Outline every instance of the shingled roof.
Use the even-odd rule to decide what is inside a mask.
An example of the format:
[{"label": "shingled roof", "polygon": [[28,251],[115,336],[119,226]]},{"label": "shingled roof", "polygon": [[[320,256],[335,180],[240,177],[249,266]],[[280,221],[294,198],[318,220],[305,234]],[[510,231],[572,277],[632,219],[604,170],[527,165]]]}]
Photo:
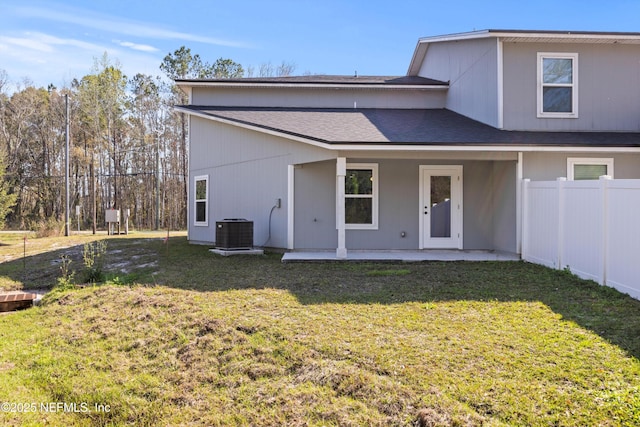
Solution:
[{"label": "shingled roof", "polygon": [[296,85],[317,85],[321,86],[326,85],[356,85],[397,86],[438,86],[447,87],[449,83],[419,76],[362,76],[354,75],[350,76],[332,75],[307,75],[304,76],[264,77],[225,79],[179,79],[175,80],[178,85],[188,85],[192,84],[203,85],[215,85],[219,84],[228,85],[257,85],[261,84]]},{"label": "shingled roof", "polygon": [[640,133],[623,132],[554,132],[510,131],[500,130],[446,109],[338,109],[229,107],[185,106],[178,109],[213,119],[298,137],[327,144],[442,145],[480,145],[529,146],[608,147],[640,147]]}]

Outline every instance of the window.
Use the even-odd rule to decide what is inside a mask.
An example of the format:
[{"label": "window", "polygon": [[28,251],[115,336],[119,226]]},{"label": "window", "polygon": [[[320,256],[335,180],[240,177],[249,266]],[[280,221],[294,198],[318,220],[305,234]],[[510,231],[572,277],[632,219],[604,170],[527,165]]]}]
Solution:
[{"label": "window", "polygon": [[599,179],[600,176],[605,175],[610,175],[613,179],[613,167],[614,165],[613,158],[567,158],[567,176],[569,180],[580,180]]},{"label": "window", "polygon": [[345,180],[345,222],[346,228],[353,229],[377,229],[378,211],[378,164],[347,164]]},{"label": "window", "polygon": [[195,194],[194,201],[195,211],[194,224],[197,226],[208,226],[208,175],[204,176],[196,176],[194,179]]},{"label": "window", "polygon": [[537,75],[538,85],[537,101],[539,118],[578,118],[578,112],[578,53],[538,53],[538,71]]}]

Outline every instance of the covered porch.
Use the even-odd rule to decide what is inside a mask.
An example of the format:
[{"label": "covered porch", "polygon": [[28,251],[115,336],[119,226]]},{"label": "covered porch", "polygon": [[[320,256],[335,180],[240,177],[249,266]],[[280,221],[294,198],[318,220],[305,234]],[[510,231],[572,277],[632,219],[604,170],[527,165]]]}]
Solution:
[{"label": "covered porch", "polygon": [[334,259],[392,261],[468,260],[502,260],[507,253],[507,260],[518,260],[517,185],[520,164],[518,153],[502,151],[494,152],[456,151],[398,151],[355,150],[342,152],[334,159],[289,166],[288,222],[288,253],[282,261],[326,261]]}]

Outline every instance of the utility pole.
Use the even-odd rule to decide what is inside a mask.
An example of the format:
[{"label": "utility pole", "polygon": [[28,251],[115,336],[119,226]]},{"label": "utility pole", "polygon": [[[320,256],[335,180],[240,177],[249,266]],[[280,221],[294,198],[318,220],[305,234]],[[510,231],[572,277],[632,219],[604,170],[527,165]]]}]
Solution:
[{"label": "utility pole", "polygon": [[160,109],[160,120],[156,119],[155,125],[153,131],[156,143],[155,158],[155,202],[156,206],[155,211],[156,212],[155,219],[155,230],[160,230],[160,142],[161,136],[164,132],[164,113]]},{"label": "utility pole", "polygon": [[70,132],[69,117],[69,107],[68,94],[65,94],[65,236],[70,236],[70,228],[69,209],[70,205],[69,196],[70,192],[69,187],[70,163],[69,156]]},{"label": "utility pole", "polygon": [[92,207],[92,234],[95,235],[97,231],[97,211],[96,188],[96,179],[95,174],[94,155],[92,150],[90,167],[91,187],[91,199]]},{"label": "utility pole", "polygon": [[160,164],[159,157],[159,136],[156,131],[156,177],[155,183],[156,185],[156,209],[155,226],[155,230],[159,230],[160,205],[160,175],[159,168]]}]

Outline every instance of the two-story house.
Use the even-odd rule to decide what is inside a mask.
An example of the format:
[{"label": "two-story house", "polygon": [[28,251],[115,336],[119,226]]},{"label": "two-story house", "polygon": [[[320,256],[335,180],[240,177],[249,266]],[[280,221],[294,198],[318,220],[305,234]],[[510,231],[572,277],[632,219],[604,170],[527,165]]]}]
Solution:
[{"label": "two-story house", "polygon": [[215,222],[227,218],[247,218],[254,222],[254,245],[297,250],[335,250],[337,258],[344,258],[349,249],[380,249],[413,250],[436,248],[492,250],[519,253],[521,234],[521,180],[527,178],[533,180],[588,179],[607,174],[617,178],[640,178],[640,33],[489,30],[419,39],[405,77],[313,76],[219,80],[177,80],[177,84],[190,95],[190,104],[176,108],[190,119],[190,164],[189,240],[198,243],[215,243]]}]

